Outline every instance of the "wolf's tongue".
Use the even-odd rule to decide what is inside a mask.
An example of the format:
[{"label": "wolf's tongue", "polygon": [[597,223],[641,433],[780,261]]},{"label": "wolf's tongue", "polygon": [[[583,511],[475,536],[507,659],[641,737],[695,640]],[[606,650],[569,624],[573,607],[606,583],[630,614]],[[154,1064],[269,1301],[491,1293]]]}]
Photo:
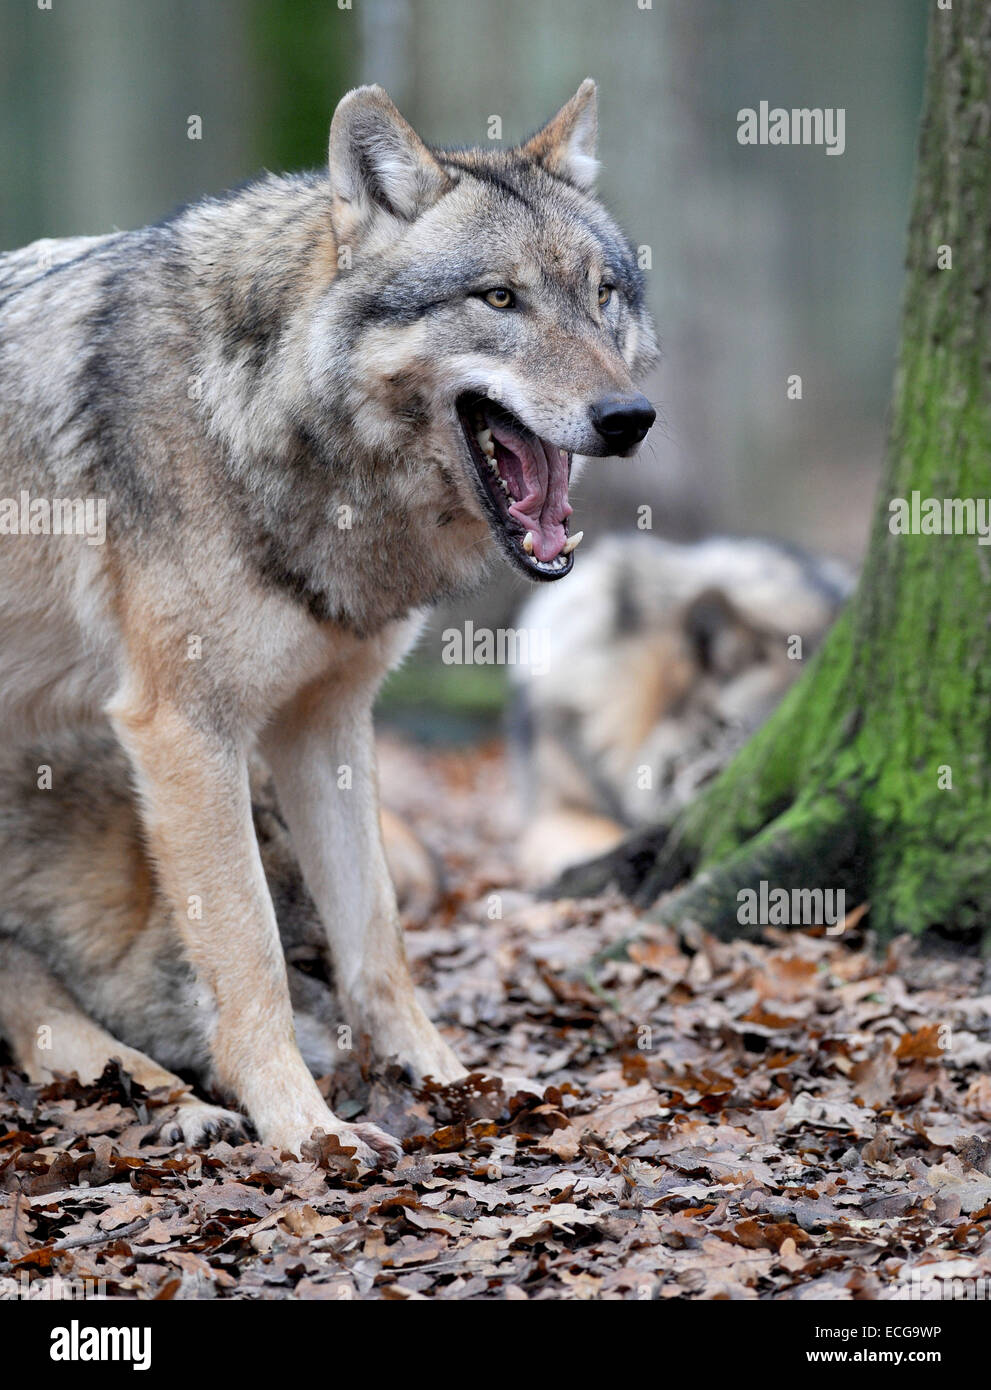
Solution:
[{"label": "wolf's tongue", "polygon": [[535,436],[521,434],[502,422],[494,421],[490,425],[496,446],[497,463],[514,497],[508,508],[509,513],[532,537],[534,555],[542,562],[549,562],[561,554],[566,538],[564,523],[572,511],[568,495],[568,455]]}]

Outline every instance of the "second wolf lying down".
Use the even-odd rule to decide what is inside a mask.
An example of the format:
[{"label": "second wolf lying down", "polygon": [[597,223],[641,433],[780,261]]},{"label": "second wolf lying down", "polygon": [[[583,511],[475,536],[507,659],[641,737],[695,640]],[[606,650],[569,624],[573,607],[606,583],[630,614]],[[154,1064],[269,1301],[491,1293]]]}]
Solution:
[{"label": "second wolf lying down", "polygon": [[[168,1084],[161,1061],[137,1049],[154,1020],[153,993],[164,978],[194,1011],[193,1038],[208,1039],[211,1075],[247,1112],[265,1143],[297,1152],[316,1128],[341,1137],[367,1165],[398,1151],[394,1139],[371,1126],[348,1126],[329,1110],[298,1050],[276,918],[251,813],[248,756],[260,744],[328,945],[344,1020],[382,1056],[446,1082],[465,1070],[421,1008],[412,986],[379,830],[371,708],[381,680],[413,642],[427,604],[478,582],[498,554],[533,580],[561,581],[575,565],[568,490],[574,459],[632,453],[655,416],[633,379],[652,359],[653,337],[635,252],[594,195],[595,89],[588,81],[547,126],[515,150],[431,150],[377,87],[350,92],[334,113],[326,171],[263,180],[138,231],[40,244],[0,257],[0,499],[102,499],[106,508],[106,545],[23,526],[0,536],[0,722],[7,750],[38,748],[56,787],[67,768],[43,752],[69,730],[103,725],[124,751],[140,820],[127,875],[111,856],[19,842],[19,822],[7,820],[18,854],[0,855],[0,1028],[26,1070],[92,1071],[117,1054],[144,1085]],[[74,779],[80,814],[105,814],[98,773]],[[178,937],[191,975],[169,976]],[[161,893],[175,936],[155,928]],[[79,884],[59,872],[71,856]],[[35,909],[47,889],[50,917]]]},{"label": "second wolf lying down", "polygon": [[[518,684],[516,757],[526,776],[524,792],[530,823],[523,841],[525,871],[543,884],[566,868],[612,849],[629,830],[667,825],[707,779],[718,773],[769,714],[801,671],[852,589],[852,578],[842,565],[769,540],[719,537],[684,545],[636,532],[605,537],[587,554],[568,591],[542,589],[528,601],[520,616],[520,626],[549,636],[547,669],[513,668]],[[561,889],[577,886],[574,874]]]}]

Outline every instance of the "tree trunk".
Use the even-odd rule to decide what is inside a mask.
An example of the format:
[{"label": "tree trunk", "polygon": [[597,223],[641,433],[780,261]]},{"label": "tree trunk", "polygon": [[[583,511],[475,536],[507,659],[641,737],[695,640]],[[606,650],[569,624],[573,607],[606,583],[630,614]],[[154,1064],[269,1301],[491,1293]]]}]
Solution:
[{"label": "tree trunk", "polygon": [[[939,926],[959,931],[980,925],[991,899],[991,549],[974,534],[893,534],[891,499],[973,499],[991,507],[991,305],[989,299],[991,216],[991,11],[986,0],[954,0],[952,9],[939,9],[933,0],[926,93],[908,251],[908,279],[886,472],[878,498],[869,553],[858,591],[807,672],[770,720],[727,769],[683,814],[652,861],[641,896],[652,902],[694,866],[697,876],[659,909],[665,920],[692,920],[729,936],[747,931],[738,922],[739,891],[766,884],[786,888],[843,888],[849,905],[869,899],[871,924],[883,933]],[[951,248],[952,268],[938,268],[945,255]]]}]

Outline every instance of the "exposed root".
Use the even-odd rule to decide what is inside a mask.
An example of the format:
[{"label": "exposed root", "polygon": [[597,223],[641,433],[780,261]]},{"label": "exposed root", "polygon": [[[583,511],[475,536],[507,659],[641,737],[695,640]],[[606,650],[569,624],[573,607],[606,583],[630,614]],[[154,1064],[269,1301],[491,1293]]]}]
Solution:
[{"label": "exposed root", "polygon": [[[749,920],[741,910],[741,894],[748,889],[759,894],[762,882],[770,889],[842,889],[852,906],[864,892],[864,868],[862,850],[865,839],[862,819],[854,803],[834,792],[813,802],[798,802],[723,860],[704,868],[683,888],[663,899],[654,913],[655,919],[674,925],[693,923],[724,939],[760,936],[765,923]],[[643,895],[652,890],[657,880],[653,874],[643,885]]]}]

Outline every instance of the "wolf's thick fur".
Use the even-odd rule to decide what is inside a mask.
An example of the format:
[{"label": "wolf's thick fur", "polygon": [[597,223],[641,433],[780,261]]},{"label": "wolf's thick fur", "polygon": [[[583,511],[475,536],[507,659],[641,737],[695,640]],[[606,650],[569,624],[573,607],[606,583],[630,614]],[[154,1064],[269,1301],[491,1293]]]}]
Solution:
[{"label": "wolf's thick fur", "polygon": [[[112,853],[74,854],[66,817],[61,849],[20,834],[32,827],[11,775],[0,858],[0,1026],[30,1073],[92,1069],[118,1054],[145,1084],[175,1080],[134,1048],[144,1045],[174,1065],[198,1061],[244,1107],[265,1141],[296,1151],[316,1127],[343,1136],[369,1164],[396,1145],[373,1127],[343,1125],[328,1109],[298,1051],[275,915],[252,820],[247,761],[260,745],[326,936],[344,1017],[378,1054],[445,1081],[464,1071],[414,998],[379,831],[370,707],[381,679],[414,641],[424,604],[477,582],[499,545],[518,567],[551,579],[568,568],[566,468],[572,455],[629,452],[653,415],[631,385],[654,351],[635,255],[593,194],[595,90],[588,81],[545,129],[515,151],[430,151],[377,87],[350,92],[334,113],[327,173],[267,179],[136,232],[36,244],[0,259],[0,497],[105,499],[106,545],[73,536],[0,534],[0,722],[7,744],[50,766],[55,783],[75,767],[76,816],[108,817],[118,846],[131,809],[59,751],[62,729],[112,730],[139,798],[124,864]],[[545,469],[529,535],[526,504],[494,488],[458,403],[468,394],[500,435],[496,483],[507,460]],[[152,997],[166,961],[175,984],[167,1002]],[[197,1019],[186,1033],[175,1025],[177,1001]],[[189,1134],[203,1118],[189,1102]]]},{"label": "wolf's thick fur", "polygon": [[549,634],[547,669],[512,668],[520,687],[515,740],[529,822],[523,866],[531,878],[546,884],[564,868],[612,849],[629,829],[666,824],[762,723],[803,669],[852,587],[851,575],[842,565],[767,540],[718,537],[685,545],[635,533],[606,537],[584,556],[581,568],[566,589],[540,590],[526,605],[519,619],[521,626]]}]

